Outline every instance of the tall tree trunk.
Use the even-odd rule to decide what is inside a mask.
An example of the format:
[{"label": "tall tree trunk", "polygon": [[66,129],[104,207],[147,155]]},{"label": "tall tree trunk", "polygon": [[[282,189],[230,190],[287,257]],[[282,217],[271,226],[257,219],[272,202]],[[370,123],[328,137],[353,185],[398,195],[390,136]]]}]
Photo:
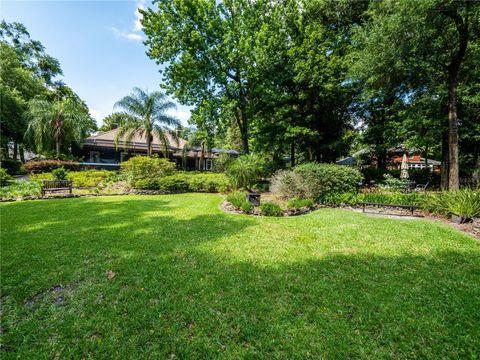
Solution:
[{"label": "tall tree trunk", "polygon": [[56,140],[56,155],[58,159],[60,156],[60,141],[58,140]]},{"label": "tall tree trunk", "polygon": [[206,143],[202,142],[201,147],[201,155],[200,160],[201,164],[200,166],[200,170],[203,171],[205,170],[205,144]]},{"label": "tall tree trunk", "polygon": [[459,189],[459,172],[458,149],[458,121],[457,112],[456,81],[457,73],[449,80],[448,113],[448,149],[449,157],[448,161],[449,165],[448,178],[448,190],[453,191]]},{"label": "tall tree trunk", "polygon": [[13,145],[13,159],[16,160],[18,159],[18,146],[17,142],[14,142]]},{"label": "tall tree trunk", "polygon": [[448,131],[444,131],[442,134],[442,156],[441,177],[441,189],[444,190],[448,190],[449,184],[449,161],[448,140]]},{"label": "tall tree trunk", "polygon": [[291,167],[293,168],[295,165],[295,145],[293,141],[292,140],[291,147]]},{"label": "tall tree trunk", "polygon": [[457,96],[456,92],[457,88],[458,77],[468,44],[469,26],[468,20],[469,8],[470,2],[466,2],[467,11],[464,20],[460,15],[457,8],[450,8],[446,10],[446,15],[450,17],[455,23],[459,38],[458,49],[454,55],[448,67],[448,127],[449,131],[448,138],[449,160],[449,166],[448,177],[449,181],[448,186],[448,190],[457,190],[459,187],[459,174],[458,151],[458,127],[457,104]]},{"label": "tall tree trunk", "polygon": [[425,155],[424,161],[425,165],[425,169],[428,170],[429,170],[428,161],[428,145],[426,145],[425,150],[424,157]]},{"label": "tall tree trunk", "polygon": [[147,156],[150,157],[151,157],[152,153],[152,138],[151,134],[146,134],[147,146]]},{"label": "tall tree trunk", "polygon": [[21,162],[24,163],[25,163],[25,160],[24,147],[22,143],[19,148],[20,158]]}]

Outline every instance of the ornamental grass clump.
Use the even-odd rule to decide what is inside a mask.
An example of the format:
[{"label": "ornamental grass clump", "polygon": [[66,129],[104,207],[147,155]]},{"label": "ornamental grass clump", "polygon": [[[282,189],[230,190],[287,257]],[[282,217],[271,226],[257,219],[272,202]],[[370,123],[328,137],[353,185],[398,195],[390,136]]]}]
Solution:
[{"label": "ornamental grass clump", "polygon": [[270,216],[277,217],[282,216],[282,210],[279,205],[272,202],[266,202],[262,204],[261,203],[260,208],[262,215],[266,216]]},{"label": "ornamental grass clump", "polygon": [[295,198],[306,199],[312,199],[315,201],[319,201],[326,196],[332,194],[338,194],[357,191],[358,184],[362,179],[361,173],[356,169],[351,167],[331,164],[308,163],[297,166],[293,170],[285,171],[279,171],[272,177],[271,184],[271,191],[282,198],[287,199]]},{"label": "ornamental grass clump", "polygon": [[246,200],[246,192],[237,191],[231,193],[227,195],[226,200],[228,202],[238,209],[242,210],[246,213],[248,213],[253,209],[253,205]]},{"label": "ornamental grass clump", "polygon": [[480,217],[480,190],[476,189],[470,189],[466,188],[457,191],[447,192],[448,191],[432,195],[426,197],[423,204],[424,209],[433,213],[445,215],[454,215],[469,219]]},{"label": "ornamental grass clump", "polygon": [[311,199],[305,199],[293,198],[287,202],[287,206],[288,208],[299,209],[303,207],[311,207],[314,205],[314,201]]}]

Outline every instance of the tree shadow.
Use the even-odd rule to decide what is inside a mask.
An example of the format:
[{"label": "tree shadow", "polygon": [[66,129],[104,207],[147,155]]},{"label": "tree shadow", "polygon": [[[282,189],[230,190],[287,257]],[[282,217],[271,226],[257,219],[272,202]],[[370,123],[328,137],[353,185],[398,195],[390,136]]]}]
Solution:
[{"label": "tree shadow", "polygon": [[[50,212],[46,226],[39,228],[17,228],[17,234],[9,241],[18,242],[2,258],[2,289],[5,301],[4,344],[14,357],[27,358],[60,356],[82,358],[212,358],[298,359],[339,358],[477,358],[480,341],[480,254],[477,248],[460,243],[447,245],[448,250],[430,249],[424,256],[396,250],[390,257],[367,253],[325,253],[303,257],[292,262],[270,261],[261,257],[262,248],[242,247],[254,253],[235,256],[235,236],[246,242],[244,233],[263,223],[253,218],[225,214],[209,207],[205,213],[193,212],[171,215],[177,206],[164,197],[156,199],[131,199],[92,205],[88,201],[63,209],[41,209]],[[25,301],[41,291],[58,284],[71,285],[62,297],[62,306],[51,305],[54,299],[44,296],[32,306],[25,306]],[[308,224],[308,217],[301,221],[281,219],[284,228]],[[218,243],[228,238],[229,252],[225,252]],[[106,270],[113,270],[117,276],[108,280]],[[27,214],[27,223],[36,219],[35,215]],[[96,218],[97,224],[90,224],[91,218]]]}]

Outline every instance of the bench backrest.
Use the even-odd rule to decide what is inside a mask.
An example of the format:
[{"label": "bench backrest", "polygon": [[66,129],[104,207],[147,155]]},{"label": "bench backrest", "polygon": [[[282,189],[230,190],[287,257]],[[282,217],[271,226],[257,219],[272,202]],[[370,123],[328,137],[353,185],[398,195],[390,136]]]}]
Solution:
[{"label": "bench backrest", "polygon": [[45,189],[64,188],[71,188],[72,186],[72,181],[70,180],[44,180],[42,186]]}]

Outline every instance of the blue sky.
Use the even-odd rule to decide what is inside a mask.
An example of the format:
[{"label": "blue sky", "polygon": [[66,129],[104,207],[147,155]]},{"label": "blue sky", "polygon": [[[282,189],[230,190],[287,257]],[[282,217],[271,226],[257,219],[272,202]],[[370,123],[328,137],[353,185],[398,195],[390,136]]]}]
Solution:
[{"label": "blue sky", "polygon": [[[136,86],[152,91],[158,90],[161,79],[158,65],[146,56],[146,48],[142,41],[144,37],[139,21],[138,7],[145,7],[145,0],[119,1],[36,1],[0,0],[0,17],[8,22],[16,21],[23,23],[29,31],[32,38],[41,41],[48,53],[60,61],[64,75],[63,80],[88,104],[91,114],[99,123],[102,118],[112,112],[114,103],[127,94]],[[179,105],[174,113],[185,125],[190,115],[189,108]]]}]

